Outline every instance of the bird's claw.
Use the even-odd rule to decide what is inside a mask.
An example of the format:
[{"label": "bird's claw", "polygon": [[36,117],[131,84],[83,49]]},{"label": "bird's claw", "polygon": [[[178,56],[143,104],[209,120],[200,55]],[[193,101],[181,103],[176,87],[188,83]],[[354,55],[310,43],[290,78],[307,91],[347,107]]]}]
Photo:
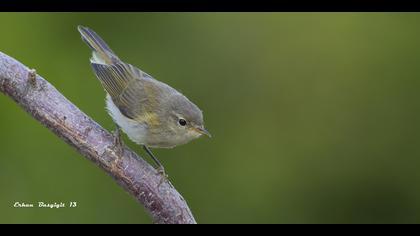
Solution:
[{"label": "bird's claw", "polygon": [[117,155],[118,156],[122,155],[123,153],[123,145],[120,130],[118,127],[113,133],[113,142],[116,149]]},{"label": "bird's claw", "polygon": [[158,185],[159,188],[160,186],[163,182],[165,182],[169,183],[169,178],[168,180],[169,176],[166,173],[163,167],[164,166],[159,166],[161,167],[158,167],[157,171],[158,173],[161,177],[160,181]]}]

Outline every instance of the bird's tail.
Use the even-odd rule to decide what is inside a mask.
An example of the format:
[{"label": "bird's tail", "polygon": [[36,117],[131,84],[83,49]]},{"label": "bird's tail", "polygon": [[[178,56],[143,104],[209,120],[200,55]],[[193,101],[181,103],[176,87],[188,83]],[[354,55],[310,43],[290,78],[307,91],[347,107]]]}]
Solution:
[{"label": "bird's tail", "polygon": [[92,30],[86,27],[82,26],[79,25],[78,28],[83,40],[93,51],[91,62],[95,63],[104,64],[113,64],[116,62],[120,61],[120,60],[115,54],[110,47],[106,44],[104,40]]}]

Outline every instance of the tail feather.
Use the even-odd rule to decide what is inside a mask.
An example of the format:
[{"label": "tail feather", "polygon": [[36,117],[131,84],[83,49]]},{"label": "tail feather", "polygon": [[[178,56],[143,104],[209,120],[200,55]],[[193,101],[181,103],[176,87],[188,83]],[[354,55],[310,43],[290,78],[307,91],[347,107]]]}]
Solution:
[{"label": "tail feather", "polygon": [[93,51],[93,56],[91,60],[94,62],[104,64],[113,64],[116,62],[120,61],[119,59],[112,50],[99,35],[98,35],[92,30],[86,27],[80,26],[78,26],[78,29],[81,35],[83,40]]}]

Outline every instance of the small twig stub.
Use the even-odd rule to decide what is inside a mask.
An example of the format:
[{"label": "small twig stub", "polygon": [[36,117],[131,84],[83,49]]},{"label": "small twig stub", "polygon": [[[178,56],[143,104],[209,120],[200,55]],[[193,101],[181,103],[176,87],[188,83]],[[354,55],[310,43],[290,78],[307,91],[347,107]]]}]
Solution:
[{"label": "small twig stub", "polygon": [[30,69],[28,72],[28,79],[29,83],[33,86],[36,86],[36,78],[37,74],[35,69]]}]

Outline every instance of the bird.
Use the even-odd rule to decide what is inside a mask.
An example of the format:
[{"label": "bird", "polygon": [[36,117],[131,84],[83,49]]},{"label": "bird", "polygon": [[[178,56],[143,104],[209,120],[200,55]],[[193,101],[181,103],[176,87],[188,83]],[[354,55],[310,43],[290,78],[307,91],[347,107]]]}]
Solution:
[{"label": "bird", "polygon": [[136,67],[121,60],[98,34],[89,28],[80,25],[77,27],[82,39],[92,51],[90,62],[93,71],[106,93],[106,109],[117,127],[113,133],[115,145],[121,147],[122,143],[121,130],[127,135],[129,139],[143,148],[156,164],[158,172],[167,176],[161,163],[149,148],[170,148],[187,143],[203,135],[212,136],[204,125],[202,110],[185,96],[170,86],[154,78]]}]

